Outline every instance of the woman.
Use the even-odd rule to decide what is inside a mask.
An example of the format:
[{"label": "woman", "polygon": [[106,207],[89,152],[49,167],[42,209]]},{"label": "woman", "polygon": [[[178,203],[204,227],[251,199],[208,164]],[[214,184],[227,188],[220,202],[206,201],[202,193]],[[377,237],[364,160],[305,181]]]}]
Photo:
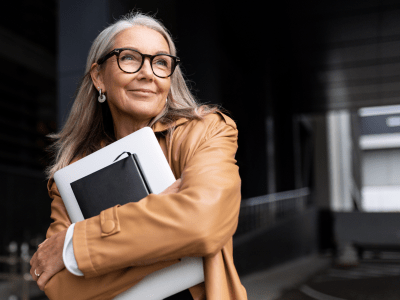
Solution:
[{"label": "woman", "polygon": [[[69,117],[64,127],[59,134],[55,135],[56,162],[48,170],[49,180],[48,185],[49,195],[53,200],[51,205],[53,222],[48,230],[46,241],[39,246],[31,261],[31,274],[50,299],[110,299],[137,283],[146,275],[177,262],[183,257],[202,256],[204,266],[205,282],[190,288],[190,298],[211,300],[232,299],[247,299],[246,292],[241,284],[233,263],[232,252],[232,236],[236,230],[240,203],[240,180],[234,158],[237,147],[237,131],[234,122],[215,108],[198,105],[188,90],[179,67],[174,43],[164,27],[153,18],[140,14],[131,14],[102,31],[94,42],[90,51],[86,68],[87,73],[80,87]],[[178,180],[160,195],[151,194],[140,201],[104,210],[100,215],[72,225],[52,177],[55,171],[145,126],[150,126],[154,131],[175,176]],[[62,259],[62,250],[68,228],[73,234],[73,259],[65,265]],[[106,220],[112,220],[112,227],[104,225]]]}]

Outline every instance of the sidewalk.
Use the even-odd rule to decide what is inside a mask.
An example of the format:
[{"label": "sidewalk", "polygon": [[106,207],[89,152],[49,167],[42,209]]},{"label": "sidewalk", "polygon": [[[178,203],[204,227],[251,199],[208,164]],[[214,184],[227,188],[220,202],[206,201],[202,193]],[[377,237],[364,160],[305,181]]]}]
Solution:
[{"label": "sidewalk", "polygon": [[268,270],[259,272],[242,277],[241,280],[247,291],[249,300],[273,300],[278,299],[283,295],[285,291],[292,289],[306,282],[311,277],[321,271],[329,268],[331,264],[331,259],[317,255],[314,255],[298,259]]},{"label": "sidewalk", "polygon": [[272,270],[252,275],[242,279],[244,284],[248,290],[249,300],[262,299],[291,300],[400,300],[400,253],[389,253],[381,252],[377,258],[374,253],[353,264],[331,264],[331,260],[327,258],[315,257],[310,257],[289,263]]}]

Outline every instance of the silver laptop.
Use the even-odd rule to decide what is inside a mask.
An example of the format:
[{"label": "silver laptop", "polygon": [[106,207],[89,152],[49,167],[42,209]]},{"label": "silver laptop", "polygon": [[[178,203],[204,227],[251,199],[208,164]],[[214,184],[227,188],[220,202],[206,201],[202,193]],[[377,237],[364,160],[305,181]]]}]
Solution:
[{"label": "silver laptop", "polygon": [[[157,194],[163,191],[172,184],[175,180],[174,176],[151,128],[145,127],[113,143],[58,171],[54,175],[54,179],[69,215],[73,223],[84,220],[84,218],[73,192],[70,183],[99,170],[111,164],[124,151],[136,153],[139,158],[141,166],[150,187],[153,193]],[[114,298],[116,300],[149,299],[160,300],[170,296],[204,281],[204,275],[202,258],[195,258],[185,257],[178,263],[148,275],[133,287]],[[119,159],[123,159],[127,155],[122,155]]]}]

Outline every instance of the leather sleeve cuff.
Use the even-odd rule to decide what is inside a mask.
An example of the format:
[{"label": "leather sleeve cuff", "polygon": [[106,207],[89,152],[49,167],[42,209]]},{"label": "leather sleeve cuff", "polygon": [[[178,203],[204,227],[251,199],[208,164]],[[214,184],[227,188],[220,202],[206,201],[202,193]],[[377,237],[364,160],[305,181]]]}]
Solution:
[{"label": "leather sleeve cuff", "polygon": [[77,222],[75,225],[73,239],[73,244],[75,257],[78,264],[78,268],[82,271],[85,277],[88,278],[99,276],[93,264],[90,256],[88,244],[87,243],[88,239],[87,232],[87,227],[91,225],[86,223],[99,222],[100,217],[97,216],[80,222]]}]

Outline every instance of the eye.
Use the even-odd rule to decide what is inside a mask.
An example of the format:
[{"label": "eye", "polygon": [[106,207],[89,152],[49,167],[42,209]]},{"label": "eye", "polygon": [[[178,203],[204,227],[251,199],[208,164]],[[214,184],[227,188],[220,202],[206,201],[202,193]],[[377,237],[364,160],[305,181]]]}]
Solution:
[{"label": "eye", "polygon": [[153,63],[155,65],[158,67],[160,67],[169,68],[171,65],[171,58],[167,56],[158,56],[154,58]]},{"label": "eye", "polygon": [[136,61],[139,59],[135,56],[130,54],[125,54],[125,53],[122,55],[120,55],[120,60],[123,61]]},{"label": "eye", "polygon": [[120,53],[119,58],[120,62],[127,62],[125,63],[132,62],[141,62],[141,55],[138,53],[134,51],[129,50],[125,50]]}]

